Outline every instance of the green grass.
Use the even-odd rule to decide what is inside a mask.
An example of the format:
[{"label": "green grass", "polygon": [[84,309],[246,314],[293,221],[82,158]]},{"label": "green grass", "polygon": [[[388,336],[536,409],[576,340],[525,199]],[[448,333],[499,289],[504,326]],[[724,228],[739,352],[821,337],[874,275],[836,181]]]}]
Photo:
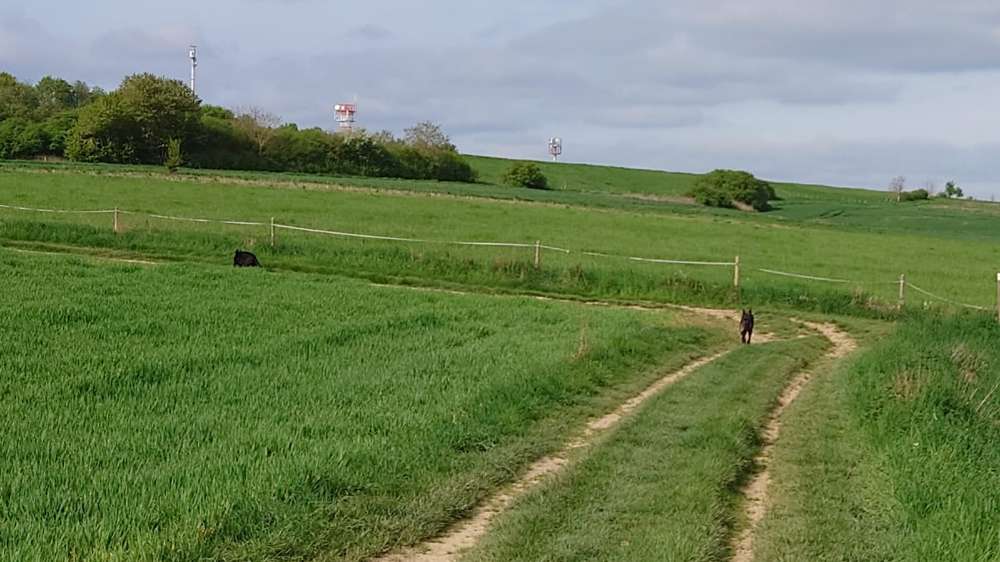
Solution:
[{"label": "green grass", "polygon": [[[550,181],[550,185],[554,190],[656,196],[667,198],[685,197],[700,174],[684,173],[584,164],[536,162]],[[806,201],[867,202],[881,202],[887,199],[886,193],[867,189],[845,188],[782,182],[774,182],[776,189],[782,198]],[[503,174],[516,160],[479,156],[466,156],[467,160],[480,175],[480,180],[493,184],[501,184]]]},{"label": "green grass", "polygon": [[[566,431],[651,380],[654,362],[669,367],[719,344],[719,337],[648,315],[511,298],[442,295],[368,286],[360,280],[566,297],[755,307],[763,318],[808,311],[894,318],[897,276],[952,299],[992,308],[1000,259],[999,206],[980,203],[937,201],[896,205],[877,192],[780,183],[778,209],[765,215],[702,208],[680,201],[692,175],[567,164],[543,164],[556,190],[517,190],[492,184],[510,161],[470,156],[485,183],[471,184],[192,170],[170,177],[157,168],[70,164],[0,163],[0,204],[79,209],[118,207],[148,213],[268,222],[435,240],[502,240],[634,256],[720,261],[743,258],[742,301],[731,287],[731,271],[545,252],[540,271],[531,266],[531,250],[348,240],[280,231],[276,250],[267,247],[267,228],[178,223],[125,214],[117,236],[108,215],[53,215],[0,210],[0,245],[104,255],[148,257],[178,264],[146,269],[55,257],[25,258],[0,250],[0,275],[7,299],[0,299],[0,400],[13,423],[1,425],[0,478],[0,559],[307,559],[316,554],[353,559],[432,535],[565,436]],[[997,524],[997,392],[997,329],[986,315],[957,317],[903,313],[900,328],[848,371],[818,379],[791,411],[776,461],[776,507],[762,529],[760,560],[991,560],[1000,558]],[[710,368],[670,390],[566,480],[527,503],[539,519],[511,518],[494,544],[502,549],[532,543],[524,553],[569,560],[574,547],[599,558],[725,554],[722,541],[732,523],[732,487],[753,448],[755,423],[810,342],[740,350],[739,363],[753,365],[754,378],[733,377],[733,364]],[[233,249],[252,248],[271,271],[229,271]],[[852,280],[834,286],[766,275],[759,267]],[[648,498],[685,502],[691,509],[660,521]],[[614,476],[645,495],[600,495]],[[693,425],[673,417],[675,409],[702,424],[710,442],[692,442]],[[624,524],[588,507],[594,498],[612,501]],[[668,479],[643,480],[664,462],[676,472]],[[639,542],[621,543],[630,523],[642,533]],[[701,505],[674,480],[711,499]],[[922,308],[925,298],[910,291],[909,307]],[[664,459],[664,446],[692,454]],[[544,545],[548,531],[562,538]]]},{"label": "green grass", "polygon": [[812,338],[747,347],[699,370],[657,396],[594,451],[557,480],[525,498],[500,520],[469,560],[527,560],[536,561],[581,560],[706,561],[727,559],[728,544],[738,507],[738,488],[748,471],[758,445],[757,434],[782,389],[803,366],[818,359],[827,343],[823,338]]},{"label": "green grass", "polygon": [[[843,229],[829,225],[790,224],[741,216],[677,215],[503,202],[486,199],[461,199],[381,193],[279,189],[250,185],[180,181],[154,177],[114,177],[84,174],[46,174],[8,171],[0,174],[0,200],[31,206],[83,209],[111,207],[184,216],[269,221],[272,216],[285,223],[329,229],[439,240],[483,240],[531,243],[538,239],[550,245],[630,256],[721,261],[740,255],[743,261],[743,302],[753,305],[787,306],[820,311],[887,314],[897,298],[894,282],[904,272],[913,283],[947,297],[983,306],[993,306],[995,273],[1000,263],[1000,246],[996,240]],[[424,284],[447,282],[487,288],[607,298],[734,305],[730,270],[647,264],[618,259],[545,253],[541,273],[530,267],[531,251],[344,240],[307,234],[281,232],[277,251],[262,246],[268,238],[267,228],[217,227],[123,216],[124,236],[112,236],[109,216],[58,216],[0,210],[0,238],[10,241],[84,246],[178,259],[224,262],[236,246],[253,246],[269,265],[381,279],[401,279]],[[769,276],[758,267],[854,280],[852,284],[830,285]],[[989,213],[969,213],[986,221],[994,219]]]},{"label": "green grass", "polygon": [[1000,213],[1000,205],[981,202],[937,200],[896,204],[881,191],[787,183],[775,183],[782,200],[773,204],[774,211],[762,214],[699,206],[684,197],[698,175],[578,164],[538,163],[552,180],[553,189],[541,190],[514,188],[500,184],[500,176],[513,161],[487,157],[467,156],[471,164],[480,170],[483,180],[475,184],[446,182],[266,172],[186,169],[169,175],[162,167],[16,161],[0,161],[0,171],[21,171],[113,177],[149,178],[202,183],[223,183],[324,191],[353,190],[484,199],[626,211],[641,213],[719,217],[751,222],[794,224],[868,232],[910,234],[965,240],[997,241],[995,219]]},{"label": "green grass", "polygon": [[340,277],[283,274],[190,264],[149,267],[109,265],[79,258],[24,256],[0,250],[0,278],[5,296],[0,302],[0,397],[4,410],[0,436],[0,560],[300,560],[319,555],[352,560],[435,533],[539,455],[558,445],[569,427],[621,400],[657,376],[653,364],[671,368],[720,345],[721,338],[701,328],[678,327],[668,315],[508,298],[449,295],[379,287]]},{"label": "green grass", "polygon": [[785,413],[780,445],[775,448],[771,467],[770,504],[769,511],[756,531],[754,545],[756,560],[772,562],[795,562],[806,560],[821,562],[904,561],[899,555],[901,510],[892,493],[892,482],[886,475],[885,459],[868,443],[862,430],[849,412],[848,365],[842,365],[834,370],[820,373]]},{"label": "green grass", "polygon": [[1000,472],[1000,457],[996,445],[1000,440],[1000,353],[995,343],[1000,331],[994,320],[965,316],[930,315],[911,316],[851,365],[818,378],[789,411],[781,445],[776,450],[773,474],[774,507],[759,532],[757,559],[769,561],[825,560],[834,561],[920,561],[986,562],[1000,559]]}]

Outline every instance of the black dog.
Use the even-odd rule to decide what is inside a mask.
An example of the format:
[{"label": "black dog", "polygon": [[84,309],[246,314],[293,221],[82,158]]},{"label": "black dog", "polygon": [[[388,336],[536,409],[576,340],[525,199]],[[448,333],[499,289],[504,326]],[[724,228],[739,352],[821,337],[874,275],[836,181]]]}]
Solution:
[{"label": "black dog", "polygon": [[234,267],[260,267],[260,264],[256,256],[252,253],[239,250],[236,250],[233,262]]},{"label": "black dog", "polygon": [[745,344],[750,344],[754,327],[754,316],[752,310],[743,310],[740,322],[740,328],[741,342]]}]

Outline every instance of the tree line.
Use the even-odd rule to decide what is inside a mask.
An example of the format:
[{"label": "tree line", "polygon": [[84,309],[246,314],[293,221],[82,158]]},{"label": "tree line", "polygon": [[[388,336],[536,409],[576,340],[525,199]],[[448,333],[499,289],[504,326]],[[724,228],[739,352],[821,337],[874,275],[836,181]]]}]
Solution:
[{"label": "tree line", "polygon": [[332,133],[319,128],[302,129],[258,108],[231,109],[205,104],[182,82],[148,74],[127,76],[116,90],[107,92],[78,81],[73,83],[47,76],[34,85],[23,83],[8,73],[0,73],[0,159],[26,159],[50,156],[85,162],[166,165],[171,168],[182,165],[197,168],[230,169],[354,175],[449,181],[476,181],[476,174],[437,124],[423,122],[405,131],[402,139],[387,131],[372,134],[362,130],[349,133]]}]

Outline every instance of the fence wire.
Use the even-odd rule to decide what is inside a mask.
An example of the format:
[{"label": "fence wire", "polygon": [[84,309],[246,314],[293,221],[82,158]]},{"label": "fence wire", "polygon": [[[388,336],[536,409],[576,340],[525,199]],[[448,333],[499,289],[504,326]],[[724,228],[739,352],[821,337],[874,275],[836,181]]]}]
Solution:
[{"label": "fence wire", "polygon": [[908,282],[905,284],[910,288],[931,298],[956,306],[983,311],[993,311],[990,308],[959,302],[933,293]]},{"label": "fence wire", "polygon": [[[439,240],[367,234],[303,227],[270,222],[212,219],[165,215],[120,209],[73,210],[38,208],[14,205],[0,204],[0,208],[19,211],[60,214],[114,214],[117,222],[118,214],[146,217],[163,220],[198,223],[261,227],[326,235],[348,238],[415,243],[485,247],[501,247],[535,249],[559,252],[569,255],[574,254],[647,263],[677,265],[722,267],[737,267],[738,261],[705,261],[650,258],[611,254],[599,252],[575,250],[538,243],[527,243],[479,241]],[[829,283],[863,285],[898,285],[900,281],[880,282],[863,282],[762,268],[758,268],[754,270],[771,275]],[[991,311],[991,308],[964,303],[938,295],[904,280],[906,286],[930,298],[959,307],[982,311]]]}]

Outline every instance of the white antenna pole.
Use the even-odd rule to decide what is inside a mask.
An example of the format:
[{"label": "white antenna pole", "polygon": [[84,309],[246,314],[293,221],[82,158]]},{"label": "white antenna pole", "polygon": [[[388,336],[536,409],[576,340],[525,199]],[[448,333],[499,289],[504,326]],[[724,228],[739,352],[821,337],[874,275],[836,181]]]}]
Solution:
[{"label": "white antenna pole", "polygon": [[197,45],[189,45],[189,56],[191,64],[190,89],[192,93],[196,93],[196,79],[197,57]]}]

